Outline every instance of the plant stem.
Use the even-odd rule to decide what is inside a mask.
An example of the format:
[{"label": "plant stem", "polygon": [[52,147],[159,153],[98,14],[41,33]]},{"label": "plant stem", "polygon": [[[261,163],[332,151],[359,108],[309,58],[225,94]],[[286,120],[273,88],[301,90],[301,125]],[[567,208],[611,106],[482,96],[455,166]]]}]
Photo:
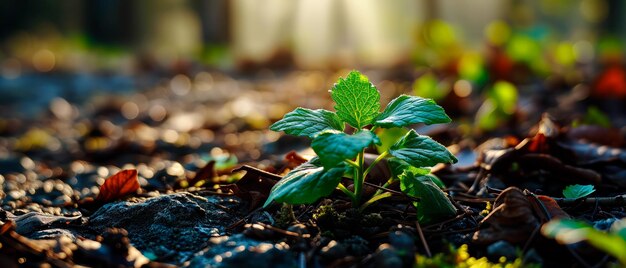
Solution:
[{"label": "plant stem", "polygon": [[344,162],[353,167],[357,169],[359,168],[359,166],[357,162],[347,159],[348,160],[344,160]]},{"label": "plant stem", "polygon": [[374,167],[383,159],[388,155],[388,151],[385,151],[376,158],[368,167],[364,172],[363,175],[364,179]]},{"label": "plant stem", "polygon": [[383,192],[385,193],[375,195],[367,201],[360,206],[359,210],[362,211],[370,205],[379,200],[392,196],[392,193],[390,192]]},{"label": "plant stem", "polygon": [[[390,192],[384,192],[384,194],[382,189],[378,189],[371,198],[362,205],[361,204],[360,210],[363,211],[363,210],[374,202],[387,197],[389,197],[393,194]],[[395,182],[395,180],[392,176],[386,183],[381,186],[381,188],[385,188]]]},{"label": "plant stem", "polygon": [[[386,188],[390,185],[394,183],[396,180],[396,178],[394,177],[392,177],[380,187],[385,188]],[[381,194],[383,191],[382,189],[378,189],[375,193],[374,196]]]},{"label": "plant stem", "polygon": [[349,190],[341,183],[339,183],[337,187],[337,188],[350,197],[353,202],[355,201],[355,197],[354,193]]},{"label": "plant stem", "polygon": [[293,210],[293,205],[285,203],[284,202],[283,207],[285,210],[286,208],[289,218],[291,221],[292,222],[298,223],[298,222]]},{"label": "plant stem", "polygon": [[359,205],[362,193],[363,184],[364,180],[364,150],[360,150],[362,151],[358,154],[356,161],[357,161],[357,165],[355,173],[354,184],[354,188],[355,202],[353,202],[353,206],[356,207]]}]

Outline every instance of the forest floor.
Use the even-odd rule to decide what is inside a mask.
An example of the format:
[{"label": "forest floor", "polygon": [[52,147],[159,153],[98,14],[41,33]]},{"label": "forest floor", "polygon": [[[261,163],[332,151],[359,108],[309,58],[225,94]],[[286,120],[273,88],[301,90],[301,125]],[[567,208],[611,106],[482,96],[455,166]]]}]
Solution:
[{"label": "forest floor", "polygon": [[[140,90],[100,91],[58,90],[49,96],[34,90],[3,90],[0,124],[0,178],[2,182],[0,220],[0,267],[49,265],[53,267],[89,266],[100,267],[158,267],[177,266],[200,267],[412,267],[452,267],[482,264],[526,266],[599,267],[618,264],[617,256],[608,254],[584,241],[564,246],[546,235],[541,226],[553,219],[577,219],[605,232],[626,215],[626,153],[624,145],[626,114],[619,98],[595,94],[593,86],[570,85],[563,79],[553,78],[550,83],[529,83],[517,87],[516,105],[503,115],[497,115],[492,128],[479,122],[487,92],[451,93],[437,101],[453,119],[451,124],[413,127],[418,133],[428,135],[446,146],[459,160],[457,164],[433,166],[432,172],[445,184],[444,190],[458,212],[452,218],[420,225],[411,198],[397,193],[360,211],[339,191],[310,205],[283,206],[277,203],[261,209],[273,185],[289,171],[314,156],[308,140],[270,131],[268,126],[296,107],[333,109],[328,90],[342,73],[310,71],[263,72],[251,76],[231,75],[218,72],[198,72],[192,76],[178,75],[171,79],[115,80],[103,88],[140,87]],[[364,71],[381,92],[382,104],[403,93],[409,94],[416,75],[413,71]],[[562,190],[571,185],[592,185],[595,191],[586,198],[565,198]],[[58,80],[83,81],[78,77],[59,74],[41,78],[43,84]],[[376,191],[380,181],[369,177],[370,183],[363,191],[367,195]],[[377,174],[389,173],[383,162]],[[377,154],[376,148],[369,148],[369,156]]]}]

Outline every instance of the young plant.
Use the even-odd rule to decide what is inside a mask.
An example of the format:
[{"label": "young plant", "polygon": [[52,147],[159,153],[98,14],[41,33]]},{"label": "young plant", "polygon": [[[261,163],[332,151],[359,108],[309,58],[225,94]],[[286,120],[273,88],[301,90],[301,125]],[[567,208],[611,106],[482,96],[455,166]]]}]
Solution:
[{"label": "young plant", "polygon": [[[382,160],[386,158],[393,175],[383,187],[399,181],[404,192],[409,195],[422,198],[418,205],[425,209],[418,209],[418,216],[427,221],[443,215],[453,215],[457,212],[436,183],[436,178],[428,175],[429,170],[423,168],[433,166],[439,163],[453,163],[458,161],[445,147],[427,136],[420,135],[411,129],[405,135],[384,151],[369,165],[365,164],[364,150],[370,146],[382,143],[374,131],[378,128],[405,128],[411,125],[421,123],[427,124],[446,123],[451,121],[442,108],[432,100],[414,96],[402,95],[392,100],[380,113],[380,94],[374,85],[370,83],[367,77],[357,71],[353,71],[345,78],[340,78],[330,91],[336,112],[321,109],[315,110],[300,108],[288,113],[269,128],[274,131],[283,131],[287,134],[312,138],[312,147],[318,156],[291,171],[273,187],[270,195],[264,206],[268,205],[273,201],[295,204],[310,204],[338,189],[348,195],[355,206],[366,206],[377,200],[390,196],[389,192],[379,191],[368,201],[362,203],[362,193],[364,181],[374,166]],[[342,184],[341,179],[345,176],[353,179],[354,187],[352,191]],[[346,123],[355,129],[350,133],[344,133]],[[427,211],[421,215],[420,211]]]},{"label": "young plant", "polygon": [[566,198],[570,198],[574,199],[583,198],[595,192],[595,189],[593,185],[582,185],[577,184],[573,185],[568,185],[563,191],[563,196]]}]

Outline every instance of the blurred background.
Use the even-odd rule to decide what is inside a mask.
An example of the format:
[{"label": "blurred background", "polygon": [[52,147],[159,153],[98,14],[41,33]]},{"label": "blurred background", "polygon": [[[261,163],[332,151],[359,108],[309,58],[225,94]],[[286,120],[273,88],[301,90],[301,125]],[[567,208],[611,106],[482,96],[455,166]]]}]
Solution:
[{"label": "blurred background", "polygon": [[[625,124],[623,102],[626,92],[626,74],[623,63],[624,40],[626,36],[626,3],[618,0],[548,0],[542,1],[502,0],[407,0],[385,1],[363,0],[216,0],[206,1],[164,0],[138,1],[104,0],[82,1],[0,1],[0,149],[4,157],[20,152],[45,151],[57,154],[64,151],[73,159],[86,157],[84,152],[114,152],[134,147],[139,155],[172,154],[182,158],[192,151],[239,151],[236,156],[249,160],[263,159],[265,153],[281,152],[280,134],[267,131],[267,127],[296,106],[333,109],[327,92],[337,78],[354,69],[362,70],[381,91],[383,103],[403,92],[435,99],[455,118],[455,141],[469,137],[480,139],[484,133],[522,135],[546,111],[570,124],[596,124],[621,127]],[[176,154],[162,146],[178,148],[182,152]],[[109,161],[104,153],[98,161]]]}]

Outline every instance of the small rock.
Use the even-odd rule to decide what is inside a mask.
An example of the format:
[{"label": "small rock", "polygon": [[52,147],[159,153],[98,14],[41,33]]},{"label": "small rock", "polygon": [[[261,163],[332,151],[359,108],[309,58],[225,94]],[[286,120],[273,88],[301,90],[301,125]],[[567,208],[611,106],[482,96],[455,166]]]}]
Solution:
[{"label": "small rock", "polygon": [[415,246],[415,242],[414,235],[407,230],[400,228],[401,229],[392,230],[389,234],[389,241],[391,245],[397,250],[400,255],[409,255],[413,256],[416,250]]},{"label": "small rock", "polygon": [[237,211],[240,202],[228,202],[221,197],[211,196],[206,198],[187,193],[177,193],[144,199],[136,199],[136,202],[118,202],[106,204],[94,213],[89,220],[93,229],[98,232],[102,232],[110,227],[123,228],[128,231],[128,238],[138,250],[160,253],[176,252],[159,260],[179,264],[206,246],[204,242],[214,236],[222,234],[227,226],[237,220],[239,215],[233,215],[233,211]]},{"label": "small rock", "polygon": [[263,225],[259,224],[245,224],[243,233],[245,236],[259,240],[271,240],[275,238],[276,236],[275,232],[271,230],[264,227]]},{"label": "small rock", "polygon": [[527,251],[523,258],[523,265],[543,267],[543,259],[534,248],[531,248],[531,249]]},{"label": "small rock", "polygon": [[323,263],[330,263],[335,260],[345,257],[347,253],[346,248],[345,246],[341,244],[334,240],[332,240],[325,246],[321,249],[319,255]]},{"label": "small rock", "polygon": [[362,256],[366,255],[370,252],[368,244],[368,241],[359,236],[353,236],[349,238],[342,241],[342,242],[346,247],[348,254],[355,256]]},{"label": "small rock", "polygon": [[257,268],[270,267],[275,267],[279,268],[288,267],[297,267],[296,255],[289,251],[289,246],[284,243],[279,243],[275,244],[263,242],[248,238],[240,233],[229,237],[225,236],[211,239],[211,245],[205,250],[195,255],[189,263],[189,267],[253,267]]},{"label": "small rock", "polygon": [[287,231],[289,231],[300,234],[305,234],[309,233],[306,226],[303,224],[297,223],[299,224],[295,224],[287,228]]},{"label": "small rock", "polygon": [[491,259],[496,260],[503,256],[507,258],[508,261],[514,260],[517,256],[517,252],[515,247],[509,243],[503,240],[501,240],[492,244],[487,247],[487,254],[490,258]]},{"label": "small rock", "polygon": [[394,248],[394,247],[389,244],[384,243],[380,245],[376,251],[374,258],[375,260],[376,267],[404,267],[402,258]]}]

